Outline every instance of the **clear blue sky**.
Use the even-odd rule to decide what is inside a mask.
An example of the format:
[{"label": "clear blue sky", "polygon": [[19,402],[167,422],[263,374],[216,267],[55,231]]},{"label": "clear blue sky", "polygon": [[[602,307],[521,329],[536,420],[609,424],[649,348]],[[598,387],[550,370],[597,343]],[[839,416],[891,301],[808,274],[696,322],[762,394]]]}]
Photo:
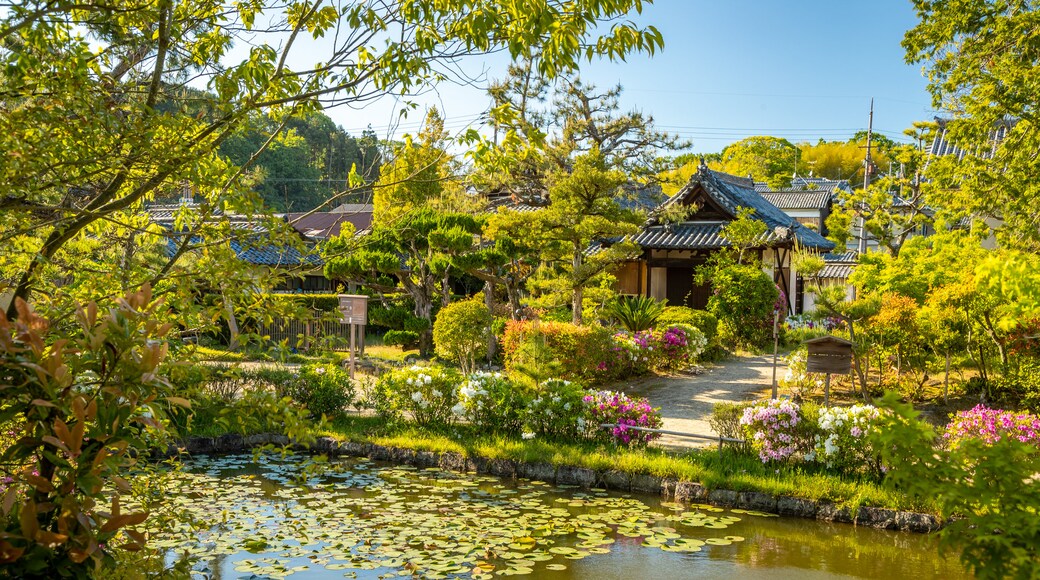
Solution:
[{"label": "clear blue sky", "polygon": [[[658,127],[693,141],[694,152],[712,152],[749,135],[773,135],[794,141],[843,140],[866,128],[870,98],[875,102],[874,130],[895,139],[904,139],[901,132],[916,120],[930,120],[934,115],[920,67],[905,64],[901,40],[904,32],[917,22],[909,0],[660,0],[646,7],[637,22],[658,26],[665,39],[665,50],[652,58],[638,55],[619,63],[597,62],[584,66],[581,76],[601,87],[623,84],[622,107],[637,108],[654,117]],[[461,131],[487,109],[488,101],[482,92],[472,87],[445,86],[418,100],[423,105],[436,104],[446,115],[449,129]],[[394,128],[389,127],[396,117],[394,103],[386,99],[362,110],[334,109],[327,111],[336,122],[355,134],[370,123],[382,137],[415,130],[422,115],[416,112]],[[503,74],[506,61],[492,58],[484,63],[472,63],[474,72],[483,68],[492,79]]]}]

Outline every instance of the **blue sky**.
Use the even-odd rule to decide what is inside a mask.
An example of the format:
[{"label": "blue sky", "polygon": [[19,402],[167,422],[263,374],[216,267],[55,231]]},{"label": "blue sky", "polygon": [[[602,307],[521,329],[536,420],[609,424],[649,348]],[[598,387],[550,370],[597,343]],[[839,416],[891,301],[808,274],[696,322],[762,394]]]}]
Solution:
[{"label": "blue sky", "polygon": [[[665,39],[665,50],[652,58],[637,54],[626,62],[597,62],[584,66],[581,77],[602,87],[623,84],[622,107],[639,109],[654,117],[658,127],[693,141],[693,152],[712,152],[749,135],[773,135],[794,141],[843,140],[866,127],[871,96],[875,102],[874,130],[898,140],[914,120],[930,120],[934,115],[920,66],[905,64],[901,40],[904,32],[917,22],[909,0],[713,0],[660,0],[646,7],[637,22],[658,26]],[[434,104],[444,111],[449,129],[460,131],[475,124],[476,118],[488,108],[487,97],[477,88],[445,85],[418,100],[422,107]],[[334,109],[327,111],[336,122],[355,134],[370,123],[381,136],[395,136],[416,129],[422,113],[415,113],[393,128],[398,104],[385,99],[362,110]],[[481,70],[494,79],[505,71],[506,60],[493,58],[481,63],[470,63],[474,74]]]}]

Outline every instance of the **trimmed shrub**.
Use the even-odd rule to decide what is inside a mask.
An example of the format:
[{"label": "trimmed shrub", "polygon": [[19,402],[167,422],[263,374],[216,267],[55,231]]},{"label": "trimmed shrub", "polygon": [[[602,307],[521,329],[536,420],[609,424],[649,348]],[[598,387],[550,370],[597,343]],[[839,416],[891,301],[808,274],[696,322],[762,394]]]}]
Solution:
[{"label": "trimmed shrub", "polygon": [[528,430],[523,437],[528,438],[535,435],[553,439],[570,440],[585,438],[590,429],[594,428],[585,417],[585,407],[583,399],[585,392],[578,384],[561,379],[548,379],[540,384],[526,411],[525,425]]},{"label": "trimmed shrub", "polygon": [[757,350],[772,342],[773,311],[780,293],[772,279],[759,268],[752,265],[734,264],[716,270],[712,277],[713,294],[708,300],[708,311],[715,315],[719,321],[718,330],[719,339],[725,346]]},{"label": "trimmed shrub", "polygon": [[676,324],[686,324],[698,329],[705,337],[709,347],[715,346],[718,328],[718,319],[708,311],[694,309],[683,306],[667,306],[657,321],[657,326],[661,327]]},{"label": "trimmed shrub", "polygon": [[372,391],[370,402],[379,415],[389,420],[400,420],[405,413],[410,413],[418,425],[425,426],[443,426],[451,424],[455,418],[454,408],[458,401],[457,386],[461,381],[461,375],[453,370],[438,366],[414,366],[393,371],[380,377]]},{"label": "trimmed shrub", "polygon": [[529,397],[523,388],[500,373],[477,372],[469,376],[468,380],[459,386],[457,403],[453,410],[456,415],[482,431],[510,435],[519,435],[522,430]]},{"label": "trimmed shrub", "polygon": [[[591,421],[590,427],[596,438],[609,440],[622,445],[646,445],[653,440],[659,438],[660,434],[631,429],[630,427],[641,427],[659,429],[663,423],[659,408],[653,408],[646,398],[633,398],[623,393],[611,391],[593,391],[582,397]],[[599,427],[603,424],[616,424],[617,426],[609,430]]]},{"label": "trimmed shrub", "polygon": [[331,364],[305,365],[301,367],[297,378],[284,394],[308,409],[314,417],[338,415],[354,403],[356,394],[355,387],[349,377],[349,373],[337,365]]},{"label": "trimmed shrub", "polygon": [[506,325],[502,346],[505,365],[508,372],[520,372],[542,379],[553,376],[590,383],[624,376],[615,373],[621,371],[617,364],[621,355],[610,330],[597,325],[576,326],[570,323],[533,321],[509,321]]},{"label": "trimmed shrub", "polygon": [[406,350],[417,347],[419,340],[419,333],[405,330],[394,330],[385,332],[383,339],[383,344],[389,346],[400,346]]},{"label": "trimmed shrub", "polygon": [[835,407],[819,409],[817,419],[813,421],[806,417],[805,423],[816,425],[819,431],[813,438],[813,448],[805,456],[806,461],[814,461],[825,464],[829,467],[845,471],[857,471],[865,467],[872,469],[876,474],[880,472],[879,454],[870,444],[869,434],[877,428],[881,413],[877,408],[870,405],[854,405],[850,407]]},{"label": "trimmed shrub", "polygon": [[442,358],[457,360],[464,373],[468,374],[474,370],[475,360],[486,355],[488,343],[491,337],[492,316],[489,310],[483,302],[477,299],[470,299],[451,303],[439,312],[433,328],[433,336],[436,354]]}]

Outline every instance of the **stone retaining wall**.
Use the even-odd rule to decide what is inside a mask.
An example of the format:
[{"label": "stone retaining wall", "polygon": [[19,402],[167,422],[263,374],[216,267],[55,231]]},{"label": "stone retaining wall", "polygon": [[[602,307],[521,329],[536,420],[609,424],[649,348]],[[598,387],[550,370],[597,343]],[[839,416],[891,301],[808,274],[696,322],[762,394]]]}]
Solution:
[{"label": "stone retaining wall", "polygon": [[[600,487],[619,491],[657,494],[668,500],[686,503],[706,503],[718,506],[754,510],[819,520],[869,526],[874,528],[925,533],[938,530],[941,526],[939,519],[932,515],[870,507],[860,507],[855,513],[849,508],[826,502],[755,492],[709,489],[698,483],[681,481],[645,474],[608,470],[599,471],[581,467],[466,456],[453,452],[440,453],[351,442],[341,442],[329,437],[320,437],[312,446],[297,446],[298,450],[327,454],[331,456],[351,456],[423,467],[433,467],[462,472],[472,472],[510,478],[518,477],[563,485],[572,485],[584,488]],[[212,438],[199,437],[187,439],[181,448],[189,454],[216,454],[241,452],[267,444],[286,445],[290,440],[283,435],[261,434],[252,436],[229,435]]]}]

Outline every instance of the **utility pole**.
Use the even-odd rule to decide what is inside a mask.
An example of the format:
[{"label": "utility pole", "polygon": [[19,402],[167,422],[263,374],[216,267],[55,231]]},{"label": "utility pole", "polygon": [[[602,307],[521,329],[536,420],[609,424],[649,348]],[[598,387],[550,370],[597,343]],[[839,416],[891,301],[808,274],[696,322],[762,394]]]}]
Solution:
[{"label": "utility pole", "polygon": [[[863,188],[865,194],[870,182],[870,178],[872,163],[871,154],[872,132],[873,108],[873,98],[871,99],[868,126],[866,152],[864,167],[864,181]],[[865,227],[865,220],[862,214],[858,217],[859,228],[858,251],[861,255],[866,252],[867,246]]]}]

